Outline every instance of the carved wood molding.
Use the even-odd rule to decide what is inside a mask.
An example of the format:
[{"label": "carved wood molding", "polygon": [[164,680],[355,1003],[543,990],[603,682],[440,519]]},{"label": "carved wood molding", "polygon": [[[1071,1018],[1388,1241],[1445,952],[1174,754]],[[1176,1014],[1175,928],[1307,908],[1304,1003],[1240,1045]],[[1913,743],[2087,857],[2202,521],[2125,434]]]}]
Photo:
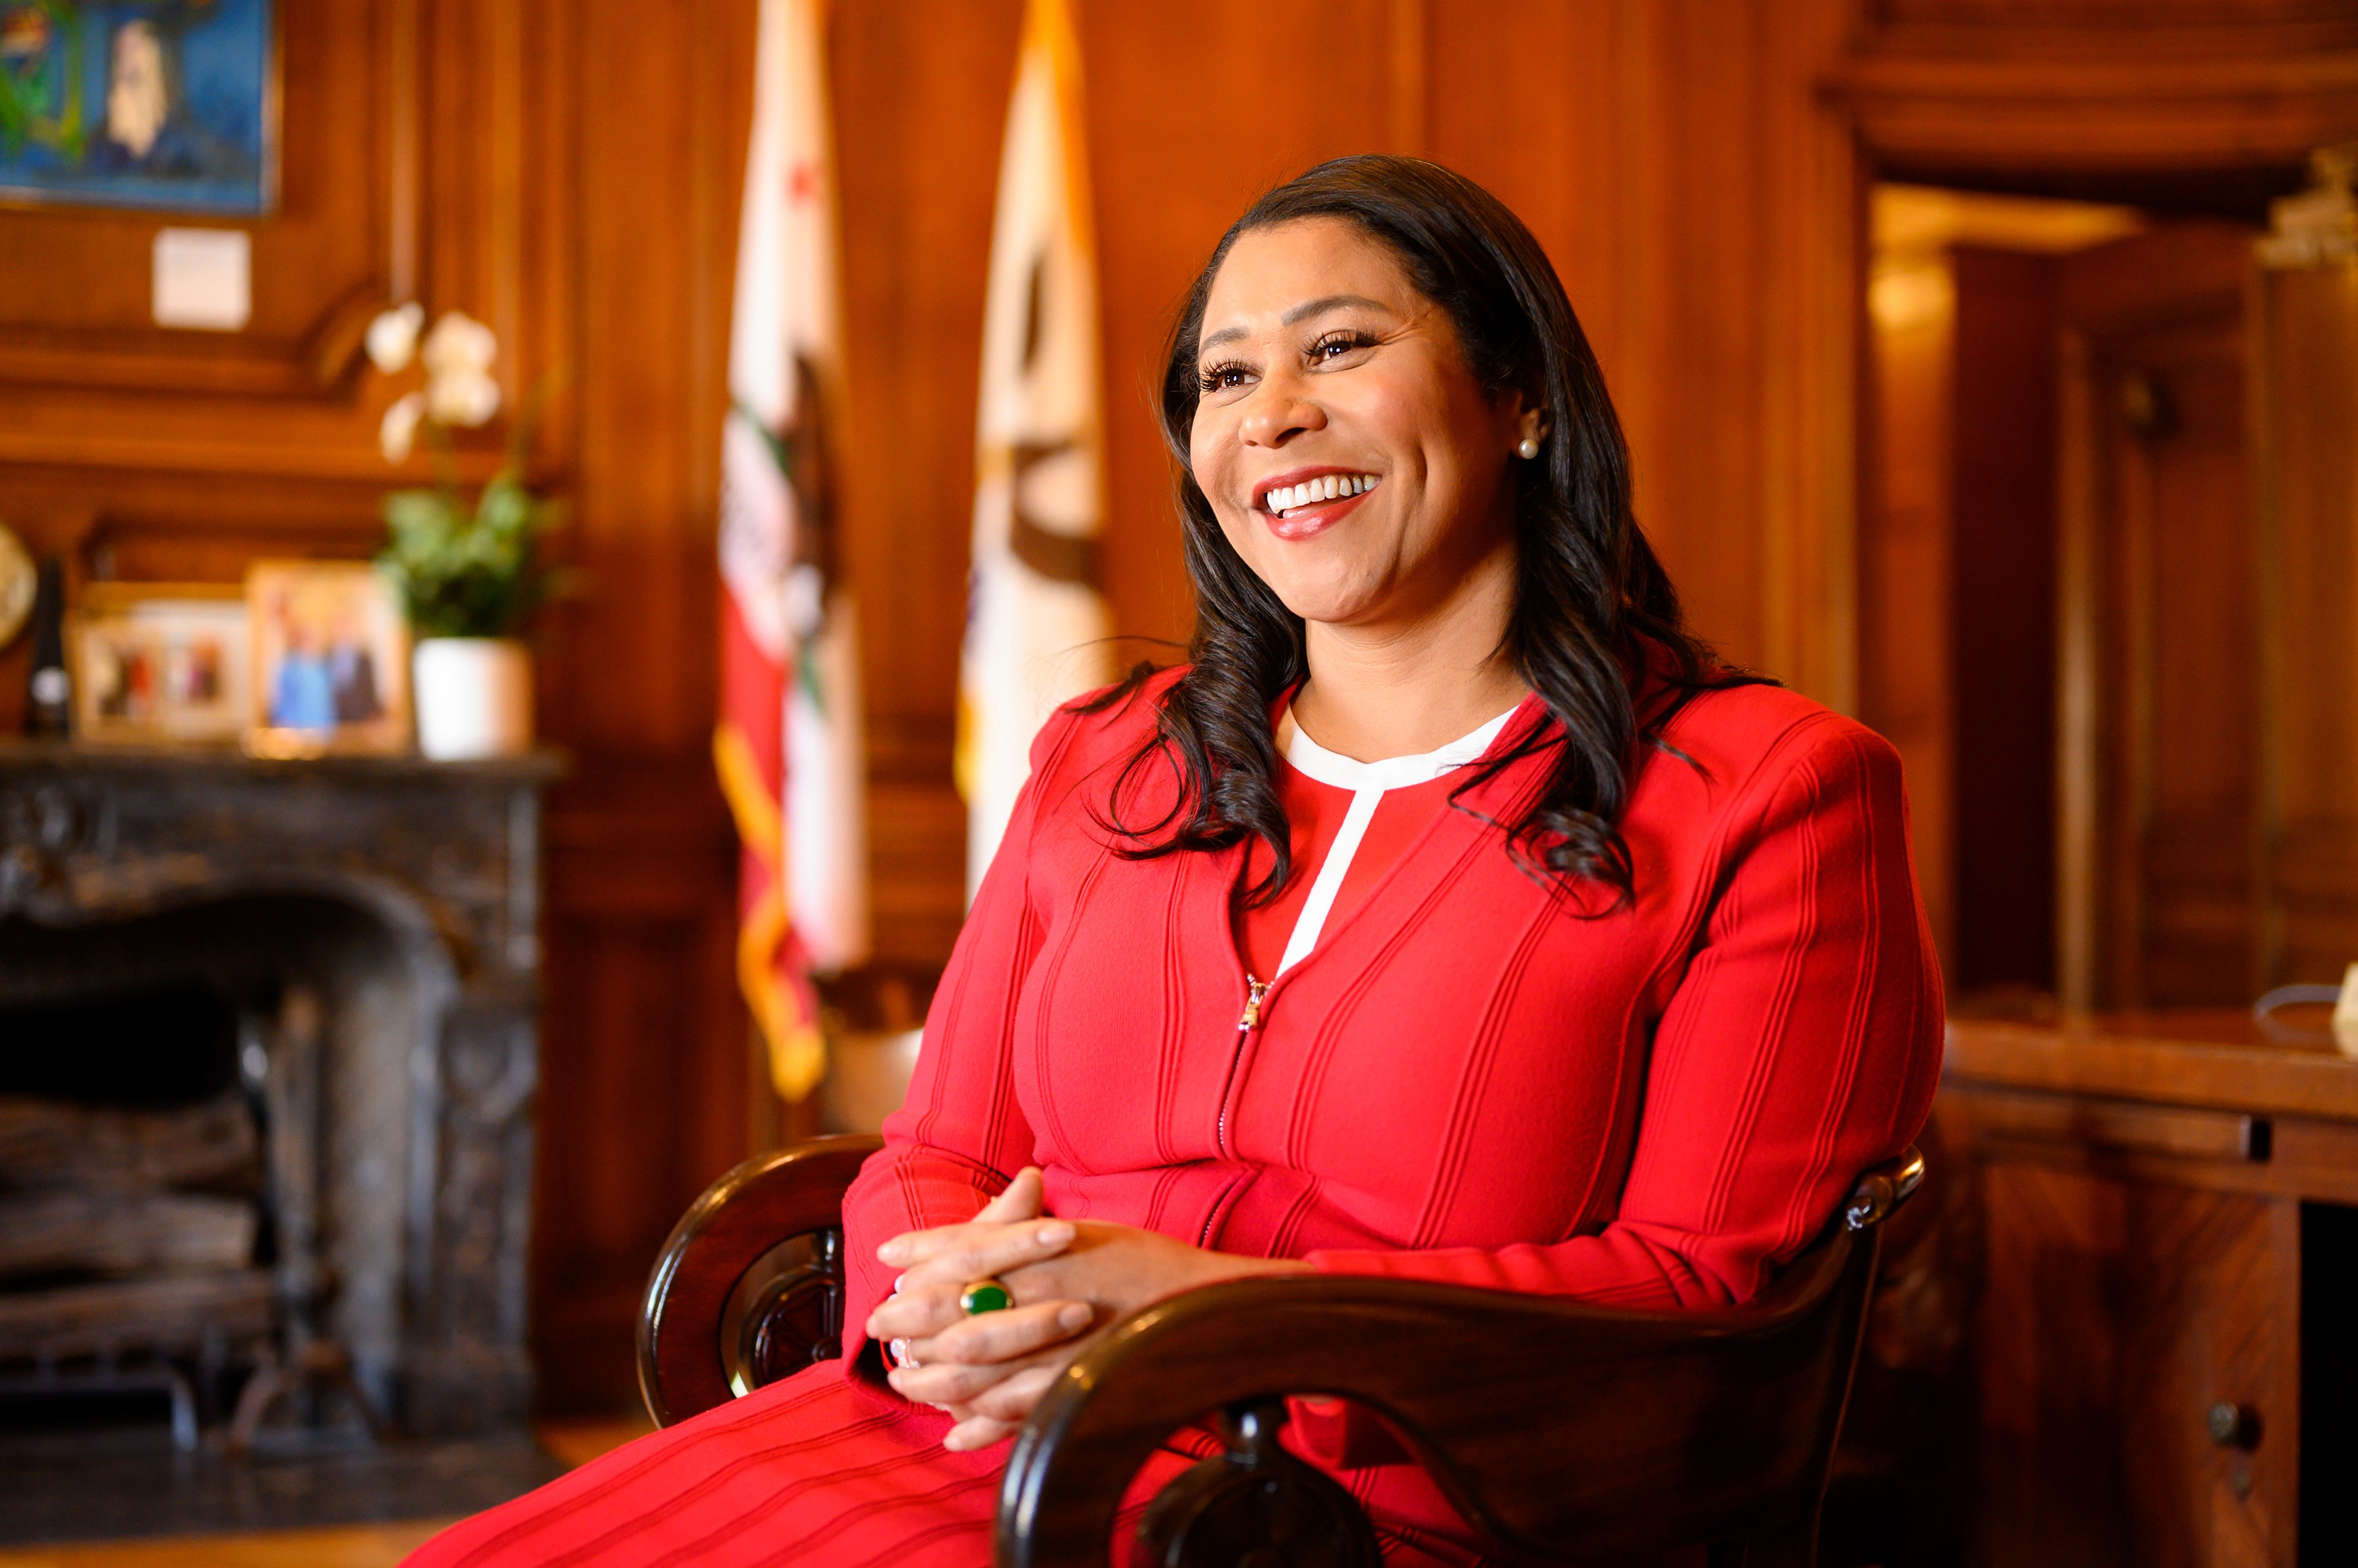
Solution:
[{"label": "carved wood molding", "polygon": [[1852,115],[1862,143],[1880,160],[1959,169],[2022,168],[2181,170],[2298,163],[2311,147],[2358,134],[2358,48],[2191,50],[2169,33],[2031,34],[2004,49],[1978,47],[1951,30],[1894,29],[1875,38],[1824,78],[1823,91]]},{"label": "carved wood molding", "polygon": [[[294,408],[275,418],[247,402],[181,400],[179,408],[145,423],[122,400],[85,394],[13,400],[0,385],[0,463],[116,470],[352,482],[378,490],[423,481],[423,476],[387,467],[375,443],[382,402]],[[456,469],[462,483],[480,484],[498,468],[499,456],[492,450],[461,450]]]}]

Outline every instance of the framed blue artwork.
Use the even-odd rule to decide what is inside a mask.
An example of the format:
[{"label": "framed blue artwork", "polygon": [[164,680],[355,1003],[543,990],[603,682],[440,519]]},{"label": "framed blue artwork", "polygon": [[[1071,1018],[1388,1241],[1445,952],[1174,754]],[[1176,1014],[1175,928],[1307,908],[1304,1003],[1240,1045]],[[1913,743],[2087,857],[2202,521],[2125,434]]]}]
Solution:
[{"label": "framed blue artwork", "polygon": [[0,0],[0,199],[229,215],[269,212],[276,200],[276,82],[273,0]]}]

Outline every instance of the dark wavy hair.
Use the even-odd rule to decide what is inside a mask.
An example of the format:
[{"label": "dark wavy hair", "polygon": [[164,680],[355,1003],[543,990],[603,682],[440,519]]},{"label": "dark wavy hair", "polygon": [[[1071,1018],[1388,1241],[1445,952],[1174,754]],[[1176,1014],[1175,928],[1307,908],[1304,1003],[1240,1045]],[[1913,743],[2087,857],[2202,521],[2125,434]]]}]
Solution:
[{"label": "dark wavy hair", "polygon": [[[1156,734],[1128,760],[1115,782],[1109,826],[1133,841],[1123,852],[1137,859],[1260,839],[1271,853],[1271,871],[1246,892],[1249,904],[1273,900],[1292,874],[1290,827],[1276,792],[1271,705],[1306,676],[1303,624],[1232,549],[1190,469],[1190,436],[1201,393],[1197,361],[1204,314],[1215,276],[1240,235],[1314,217],[1345,219],[1392,253],[1415,287],[1451,317],[1474,376],[1491,397],[1519,392],[1545,409],[1547,434],[1540,461],[1513,461],[1518,579],[1503,653],[1553,717],[1463,780],[1450,800],[1533,752],[1552,754],[1544,783],[1506,827],[1510,852],[1534,874],[1597,880],[1617,890],[1616,905],[1635,896],[1632,860],[1618,828],[1639,747],[1694,692],[1756,678],[1723,669],[1686,628],[1675,590],[1633,517],[1627,445],[1594,353],[1543,249],[1505,204],[1466,177],[1422,158],[1364,154],[1330,160],[1262,195],[1225,233],[1192,286],[1169,342],[1159,397],[1162,431],[1179,465],[1177,498],[1198,614],[1186,668],[1161,695]],[[1181,789],[1157,821],[1125,822],[1120,804],[1134,776],[1160,758],[1177,769]],[[1650,669],[1672,695],[1640,719],[1631,689]],[[1145,664],[1088,707],[1108,708],[1133,695],[1153,669]]]}]

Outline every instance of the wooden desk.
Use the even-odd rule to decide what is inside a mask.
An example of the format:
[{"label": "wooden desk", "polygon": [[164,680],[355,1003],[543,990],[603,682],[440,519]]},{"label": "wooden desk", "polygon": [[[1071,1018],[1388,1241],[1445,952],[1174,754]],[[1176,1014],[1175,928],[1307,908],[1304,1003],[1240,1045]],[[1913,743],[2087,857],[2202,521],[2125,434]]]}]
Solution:
[{"label": "wooden desk", "polygon": [[2358,1309],[2358,1064],[2336,1050],[2319,1009],[2288,1021],[2308,1037],[2282,1038],[2239,1011],[2072,1017],[2050,1023],[1952,1021],[1935,1134],[1959,1178],[1948,1215],[1977,1234],[1978,1298],[1970,1320],[1979,1422],[1976,1560],[1992,1564],[2149,1565],[2358,1563],[2352,1487]]}]

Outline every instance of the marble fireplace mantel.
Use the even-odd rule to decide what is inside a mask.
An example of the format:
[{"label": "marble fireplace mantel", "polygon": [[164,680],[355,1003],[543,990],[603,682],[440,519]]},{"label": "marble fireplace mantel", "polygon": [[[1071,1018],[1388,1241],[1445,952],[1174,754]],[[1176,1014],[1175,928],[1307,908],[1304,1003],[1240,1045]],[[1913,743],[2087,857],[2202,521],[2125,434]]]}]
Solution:
[{"label": "marble fireplace mantel", "polygon": [[[356,1331],[375,1390],[401,1427],[428,1436],[520,1429],[532,1399],[525,1312],[539,975],[539,793],[562,769],[554,753],[470,765],[371,756],[283,762],[197,750],[101,748],[53,741],[0,741],[0,993],[22,997],[89,981],[87,958],[72,958],[78,939],[221,907],[357,910],[372,947],[386,955],[348,1004],[399,1037],[372,1050],[373,1068],[348,1070],[341,1114],[387,1147],[365,1156],[386,1179],[339,1190],[384,1212],[325,1217],[392,1245],[397,1259],[374,1245],[349,1269],[382,1272],[367,1324]],[[330,1134],[322,1164],[346,1159]]]}]

